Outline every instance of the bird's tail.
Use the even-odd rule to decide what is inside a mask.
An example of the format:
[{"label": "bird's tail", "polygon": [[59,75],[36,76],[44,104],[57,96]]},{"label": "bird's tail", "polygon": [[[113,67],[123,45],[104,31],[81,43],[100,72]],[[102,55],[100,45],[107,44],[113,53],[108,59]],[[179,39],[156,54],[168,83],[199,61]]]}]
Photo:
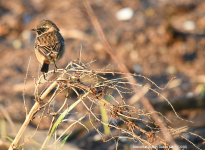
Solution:
[{"label": "bird's tail", "polygon": [[41,72],[43,72],[47,73],[49,68],[49,64],[48,64],[44,62],[41,69]]}]

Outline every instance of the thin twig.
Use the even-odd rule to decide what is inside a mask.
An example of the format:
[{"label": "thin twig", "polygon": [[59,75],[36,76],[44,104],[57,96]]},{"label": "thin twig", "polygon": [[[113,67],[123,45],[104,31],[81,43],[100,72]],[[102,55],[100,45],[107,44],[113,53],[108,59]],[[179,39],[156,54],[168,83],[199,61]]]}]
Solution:
[{"label": "thin twig", "polygon": [[27,68],[26,72],[26,76],[24,80],[24,85],[23,94],[24,108],[25,106],[26,115],[26,117],[28,113],[26,105],[25,94],[25,90],[26,82],[28,74],[30,64],[31,58],[32,57],[30,57]]},{"label": "thin twig", "polygon": [[[126,76],[131,76],[130,72],[129,71],[125,65],[122,62],[118,56],[114,51],[107,40],[99,22],[94,13],[89,3],[90,2],[84,2],[84,5],[92,23],[96,30],[105,48],[104,49],[118,65],[119,69],[123,72],[126,73]],[[177,145],[173,138],[166,127],[163,122],[160,118],[157,113],[153,113],[151,114],[156,123],[160,128],[164,137],[164,139],[172,145],[172,146],[177,147]],[[151,112],[155,112],[154,108],[153,107],[148,100],[144,95],[144,93],[136,87],[133,86],[133,89],[137,90],[135,91],[139,90],[139,92],[138,92],[141,98],[140,101],[146,109],[150,111]],[[135,79],[132,77],[127,79],[131,83],[136,83]],[[179,150],[179,148],[174,148],[177,150]]]},{"label": "thin twig", "polygon": [[17,145],[25,130],[29,123],[32,119],[34,114],[35,114],[37,109],[39,108],[40,104],[45,98],[54,87],[58,85],[58,84],[57,80],[53,82],[49,87],[40,97],[33,106],[30,111],[28,115],[27,115],[25,120],[23,124],[20,129],[15,138],[11,144],[9,148],[9,150],[12,150],[17,147]]}]

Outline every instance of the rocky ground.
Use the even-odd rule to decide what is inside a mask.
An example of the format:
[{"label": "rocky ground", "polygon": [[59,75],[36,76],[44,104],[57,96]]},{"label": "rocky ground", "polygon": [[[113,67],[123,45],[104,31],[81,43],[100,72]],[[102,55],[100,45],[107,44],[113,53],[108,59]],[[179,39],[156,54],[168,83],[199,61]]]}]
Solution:
[{"label": "rocky ground", "polygon": [[[129,0],[125,1],[121,0],[90,0],[91,6],[103,29],[107,39],[119,57],[132,73],[141,74],[149,78],[159,86],[164,87],[173,77],[177,77],[169,83],[168,87],[164,90],[155,89],[168,98],[174,106],[181,117],[196,122],[192,124],[183,123],[176,121],[174,126],[181,127],[178,125],[189,125],[189,131],[200,135],[205,139],[205,122],[204,117],[205,111],[204,94],[205,72],[205,36],[204,32],[205,28],[205,1],[201,0],[192,1],[192,0],[171,1],[167,0],[137,0],[133,1]],[[30,108],[33,103],[33,93],[35,86],[35,79],[38,79],[40,65],[35,56],[34,47],[35,33],[31,31],[40,20],[47,19],[53,21],[59,28],[66,42],[66,52],[64,58],[57,63],[59,68],[63,68],[71,61],[79,58],[80,49],[82,49],[81,57],[81,61],[86,63],[96,59],[98,60],[91,64],[91,69],[98,69],[103,68],[110,64],[109,68],[119,70],[114,62],[111,58],[103,49],[104,48],[88,16],[79,7],[82,1],[79,2],[66,0],[59,1],[55,0],[46,1],[40,0],[1,0],[0,3],[0,95],[0,103],[8,112],[14,122],[22,122],[25,118],[25,113],[22,95],[24,87],[24,81],[27,74],[25,95]],[[101,141],[94,142],[92,138],[96,133],[93,131],[86,135],[79,135],[73,140],[71,137],[70,142],[74,141],[77,146],[82,149],[101,149],[115,149],[114,142],[110,141],[105,144]],[[156,94],[149,92],[146,95],[156,109],[161,111],[169,119],[173,121],[177,119],[172,111],[168,109],[161,109],[165,107],[164,100],[159,98]],[[188,139],[202,149],[205,148],[200,138],[186,135]],[[129,8],[127,18],[116,16],[124,8]],[[188,142],[177,139],[177,143],[183,145],[188,145],[187,149],[194,149]],[[49,128],[48,122],[41,124],[40,130]],[[128,149],[125,144],[121,142],[120,149]],[[144,80],[138,80],[145,85],[148,81]],[[3,115],[0,108],[0,117],[3,118]],[[76,108],[76,111],[81,111],[81,108]],[[49,68],[54,70],[54,65]],[[28,73],[26,72],[29,64]],[[37,125],[33,122],[32,126]],[[87,141],[92,144],[86,144]],[[127,13],[126,10],[123,14]]]}]

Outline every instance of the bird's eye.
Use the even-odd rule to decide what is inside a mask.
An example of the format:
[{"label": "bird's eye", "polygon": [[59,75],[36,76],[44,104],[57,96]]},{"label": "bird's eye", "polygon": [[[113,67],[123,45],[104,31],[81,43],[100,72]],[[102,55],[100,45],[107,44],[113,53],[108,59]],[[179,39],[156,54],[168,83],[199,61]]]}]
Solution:
[{"label": "bird's eye", "polygon": [[38,35],[40,35],[49,29],[47,28],[39,28],[37,31]]},{"label": "bird's eye", "polygon": [[42,32],[44,32],[49,29],[47,28],[42,28],[38,29]]},{"label": "bird's eye", "polygon": [[41,35],[41,31],[39,30],[37,30],[38,35]]}]

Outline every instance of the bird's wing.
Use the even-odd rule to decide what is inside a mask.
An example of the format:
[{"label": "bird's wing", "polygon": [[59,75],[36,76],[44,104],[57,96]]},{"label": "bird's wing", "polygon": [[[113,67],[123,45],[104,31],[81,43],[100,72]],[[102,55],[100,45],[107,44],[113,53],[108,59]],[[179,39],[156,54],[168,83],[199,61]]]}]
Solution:
[{"label": "bird's wing", "polygon": [[[35,49],[36,49],[44,56],[49,60],[53,59],[53,57],[57,57],[57,55],[64,41],[61,35],[58,35],[61,33],[49,32],[51,33],[47,33],[43,34],[40,36],[36,38]],[[54,56],[50,54],[55,54]]]}]

